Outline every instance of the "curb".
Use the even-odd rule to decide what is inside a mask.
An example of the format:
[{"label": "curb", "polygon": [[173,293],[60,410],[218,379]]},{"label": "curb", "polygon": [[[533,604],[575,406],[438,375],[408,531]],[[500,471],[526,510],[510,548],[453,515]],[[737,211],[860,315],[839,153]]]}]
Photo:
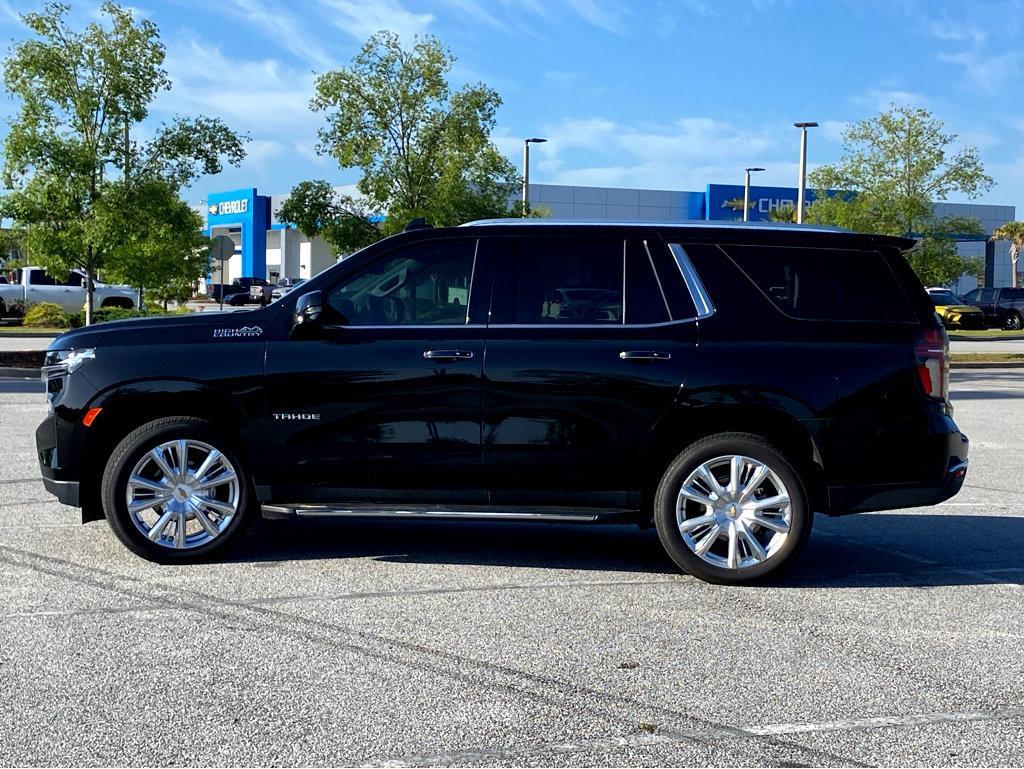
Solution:
[{"label": "curb", "polygon": [[974,361],[960,362],[950,361],[950,369],[1020,369],[1024,368],[1024,361]]},{"label": "curb", "polygon": [[20,368],[0,367],[0,377],[7,378],[41,379],[41,369],[25,368]]},{"label": "curb", "polygon": [[22,332],[5,332],[0,329],[0,338],[9,339],[27,338],[30,339],[55,339],[57,335],[50,333]]}]

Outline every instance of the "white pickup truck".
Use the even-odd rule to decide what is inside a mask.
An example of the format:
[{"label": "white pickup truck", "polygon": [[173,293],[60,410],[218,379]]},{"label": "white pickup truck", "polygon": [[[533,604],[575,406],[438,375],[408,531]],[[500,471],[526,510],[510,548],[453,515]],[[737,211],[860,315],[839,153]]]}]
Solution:
[{"label": "white pickup truck", "polygon": [[[23,315],[27,306],[40,302],[50,302],[61,306],[66,312],[73,313],[83,310],[86,299],[85,274],[75,270],[63,281],[56,280],[39,267],[26,267],[14,270],[5,276],[0,276],[0,318],[19,317]],[[94,281],[94,306],[98,308],[105,307],[115,307],[133,309],[138,307],[139,298],[136,290],[126,286],[109,285]]]}]

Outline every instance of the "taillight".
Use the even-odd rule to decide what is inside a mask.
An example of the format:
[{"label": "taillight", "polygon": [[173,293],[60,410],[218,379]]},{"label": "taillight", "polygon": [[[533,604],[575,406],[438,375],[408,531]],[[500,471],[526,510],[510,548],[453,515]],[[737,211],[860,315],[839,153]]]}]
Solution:
[{"label": "taillight", "polygon": [[925,329],[915,346],[915,354],[919,379],[925,394],[933,398],[948,401],[949,383],[949,346],[948,337],[943,327]]}]

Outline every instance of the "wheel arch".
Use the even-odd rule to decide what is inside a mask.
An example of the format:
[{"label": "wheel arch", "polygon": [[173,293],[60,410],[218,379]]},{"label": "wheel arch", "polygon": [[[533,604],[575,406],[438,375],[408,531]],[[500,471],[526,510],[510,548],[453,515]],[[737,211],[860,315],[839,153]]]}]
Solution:
[{"label": "wheel arch", "polygon": [[99,503],[100,485],[106,463],[112,451],[123,438],[142,425],[157,419],[175,416],[197,417],[208,421],[230,439],[248,467],[253,465],[252,447],[263,444],[262,436],[257,435],[250,418],[229,394],[198,382],[172,379],[140,382],[118,386],[101,394],[92,400],[88,407],[102,409],[92,426],[83,429],[80,476],[83,522],[102,518],[102,507]]},{"label": "wheel arch", "polygon": [[651,472],[645,480],[643,492],[644,499],[650,502],[663,474],[675,457],[688,446],[700,439],[717,433],[736,432],[756,434],[765,438],[791,461],[804,481],[814,511],[827,511],[828,497],[822,460],[808,421],[799,419],[780,409],[765,405],[733,403],[735,404],[678,405],[660,420],[653,433],[649,451]]}]

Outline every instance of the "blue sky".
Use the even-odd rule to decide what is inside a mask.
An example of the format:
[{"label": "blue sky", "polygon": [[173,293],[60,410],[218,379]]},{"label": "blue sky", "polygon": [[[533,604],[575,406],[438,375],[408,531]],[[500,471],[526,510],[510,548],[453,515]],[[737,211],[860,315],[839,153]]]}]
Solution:
[{"label": "blue sky", "polygon": [[[893,101],[930,108],[963,143],[976,145],[997,185],[980,201],[1024,206],[1024,123],[1022,75],[1024,0],[944,3],[925,0],[661,0],[626,2],[619,0],[262,0],[173,0],[162,2],[135,1],[133,8],[157,22],[168,50],[167,67],[175,86],[154,105],[152,124],[178,113],[217,115],[252,137],[244,166],[198,182],[186,196],[197,201],[208,192],[255,185],[264,193],[283,193],[301,179],[325,178],[336,184],[352,184],[359,174],[315,153],[316,131],[323,119],[307,108],[315,74],[346,63],[370,33],[385,27],[408,39],[423,32],[438,35],[457,57],[455,83],[483,80],[504,97],[494,141],[518,166],[523,136],[547,136],[549,143],[535,148],[530,172],[536,182],[699,190],[708,182],[741,183],[744,165],[766,166],[759,183],[795,186],[799,135],[792,121],[817,120],[822,126],[810,135],[810,164],[833,161],[839,156],[841,131],[849,122],[872,116]],[[0,0],[0,37],[11,40],[24,36],[16,15],[38,4]],[[74,18],[85,21],[95,14],[95,4],[75,3]]]}]

